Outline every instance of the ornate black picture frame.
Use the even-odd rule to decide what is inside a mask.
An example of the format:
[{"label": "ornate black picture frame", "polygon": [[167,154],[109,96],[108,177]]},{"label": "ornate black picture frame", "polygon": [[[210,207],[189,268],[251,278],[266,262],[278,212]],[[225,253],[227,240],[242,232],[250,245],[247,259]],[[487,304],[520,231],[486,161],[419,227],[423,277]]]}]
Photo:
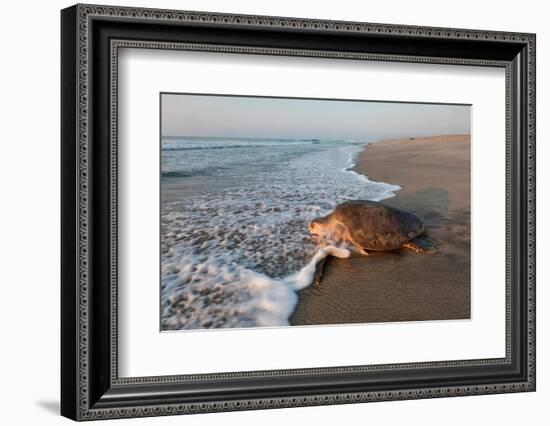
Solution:
[{"label": "ornate black picture frame", "polygon": [[[61,12],[62,86],[61,154],[62,164],[62,213],[61,354],[61,414],[75,420],[84,420],[255,409],[529,391],[535,391],[535,34],[517,33],[237,15],[86,5],[76,5]],[[419,363],[353,366],[176,376],[120,378],[118,374],[117,281],[117,55],[119,48],[178,49],[267,55],[485,66],[505,68],[506,76],[507,211],[506,228],[506,354],[505,358]]]}]

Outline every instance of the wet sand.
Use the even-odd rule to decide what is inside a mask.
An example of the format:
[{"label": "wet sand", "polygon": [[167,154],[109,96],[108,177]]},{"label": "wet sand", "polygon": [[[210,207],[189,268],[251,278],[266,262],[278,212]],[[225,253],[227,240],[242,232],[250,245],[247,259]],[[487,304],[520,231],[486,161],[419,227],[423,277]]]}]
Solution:
[{"label": "wet sand", "polygon": [[368,145],[359,155],[355,170],[373,181],[381,181],[401,186],[395,197],[384,200],[386,204],[413,212],[423,220],[430,236],[440,241],[436,254],[420,254],[402,249],[393,252],[373,253],[367,257],[355,255],[348,259],[329,258],[325,264],[323,277],[320,284],[310,286],[299,293],[300,302],[290,320],[292,325],[331,324],[458,319],[470,319],[470,135],[448,135],[432,137],[381,141]]}]

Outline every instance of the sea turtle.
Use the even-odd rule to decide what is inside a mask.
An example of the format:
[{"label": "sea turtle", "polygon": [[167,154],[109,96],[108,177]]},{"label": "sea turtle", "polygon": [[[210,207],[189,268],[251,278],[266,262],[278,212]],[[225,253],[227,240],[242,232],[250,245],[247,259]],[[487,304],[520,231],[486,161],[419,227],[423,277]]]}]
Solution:
[{"label": "sea turtle", "polygon": [[[309,225],[309,231],[317,240],[320,247],[331,244],[336,245],[345,245],[364,255],[368,255],[368,251],[389,251],[401,248],[406,248],[418,252],[435,253],[434,244],[424,235],[425,227],[418,217],[409,212],[389,206],[379,202],[363,200],[354,200],[338,205],[333,212],[326,216],[314,219]],[[318,283],[324,262],[319,262],[315,279]]]}]

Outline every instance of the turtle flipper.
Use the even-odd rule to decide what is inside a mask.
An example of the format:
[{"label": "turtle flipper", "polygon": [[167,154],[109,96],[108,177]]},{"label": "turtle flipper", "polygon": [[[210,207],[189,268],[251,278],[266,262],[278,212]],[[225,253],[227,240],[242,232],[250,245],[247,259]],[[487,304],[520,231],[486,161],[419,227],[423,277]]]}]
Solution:
[{"label": "turtle flipper", "polygon": [[435,241],[427,236],[423,234],[406,243],[402,244],[401,248],[404,248],[415,251],[416,253],[420,253],[433,254],[437,252],[436,245]]},{"label": "turtle flipper", "polygon": [[323,272],[324,266],[325,263],[327,258],[326,257],[322,259],[316,264],[316,265],[314,277],[313,284],[316,285],[320,284]]},{"label": "turtle flipper", "polygon": [[315,266],[315,271],[313,281],[314,284],[319,284],[321,280],[325,263],[329,255],[330,256],[341,258],[348,258],[350,255],[350,251],[344,247],[327,246],[322,248],[317,252],[316,256],[322,255],[321,260],[318,260]]}]

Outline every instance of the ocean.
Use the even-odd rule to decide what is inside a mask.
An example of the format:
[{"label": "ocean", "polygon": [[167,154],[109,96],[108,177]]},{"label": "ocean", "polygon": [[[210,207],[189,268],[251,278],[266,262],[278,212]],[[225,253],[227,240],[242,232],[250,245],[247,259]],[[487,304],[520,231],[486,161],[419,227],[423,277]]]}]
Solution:
[{"label": "ocean", "polygon": [[161,330],[286,326],[298,301],[297,291],[310,284],[315,263],[321,256],[307,230],[311,219],[329,214],[337,204],[354,199],[382,200],[392,196],[399,186],[372,181],[352,170],[356,156],[369,141],[307,139],[303,140],[169,137],[161,139]]}]

